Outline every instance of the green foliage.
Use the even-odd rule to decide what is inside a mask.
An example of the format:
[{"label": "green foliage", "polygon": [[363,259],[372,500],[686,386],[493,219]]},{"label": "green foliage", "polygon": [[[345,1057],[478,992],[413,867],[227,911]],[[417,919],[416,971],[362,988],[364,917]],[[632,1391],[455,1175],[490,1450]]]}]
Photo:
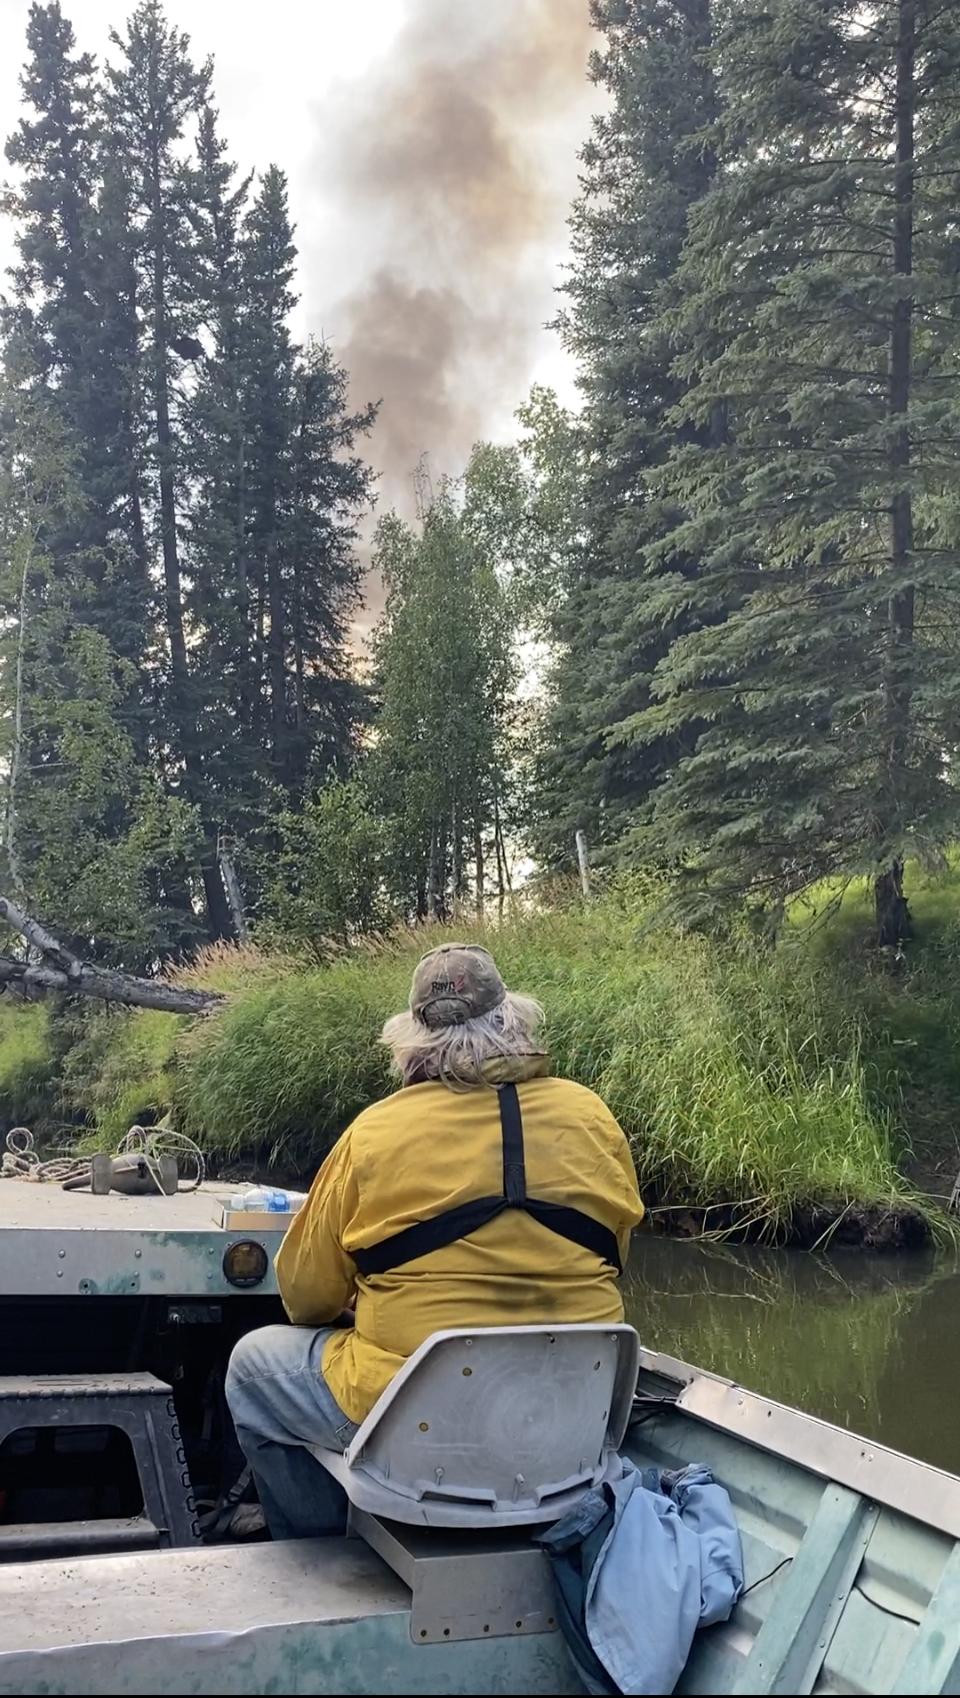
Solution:
[{"label": "green foliage", "polygon": [[14,1125],[25,1125],[41,1137],[49,1128],[59,1109],[56,1062],[51,1041],[49,1012],[44,1006],[15,1004],[5,1000],[0,1005],[0,1123],[4,1132]]},{"label": "green foliage", "polygon": [[[456,925],[494,950],[509,983],[540,998],[546,1010],[554,1069],[598,1090],[629,1133],[641,1179],[664,1208],[744,1202],[771,1234],[783,1234],[799,1208],[904,1202],[915,1195],[903,1173],[932,1146],[953,1160],[960,1081],[960,899],[940,902],[938,941],[895,983],[865,961],[862,924],[833,916],[811,931],[794,926],[775,949],[748,939],[714,940],[653,927],[659,893],[641,882],[616,883],[595,902],[520,913],[502,926]],[[415,959],[451,931],[426,925],[346,948],[317,965],[315,946],[294,956],[228,948],[203,955],[186,979],[227,993],[226,1007],[197,1022],[152,1012],[84,1011],[78,1028],[59,1036],[53,1022],[47,1064],[51,1089],[95,1120],[97,1140],[113,1143],[133,1120],[169,1111],[220,1161],[259,1154],[289,1173],[310,1173],[349,1119],[391,1087],[379,1035],[383,1020],[405,1004]]]},{"label": "green foliage", "polygon": [[[844,1008],[816,961],[768,954],[748,944],[737,950],[692,937],[659,938],[646,931],[647,911],[633,892],[614,892],[591,908],[532,915],[499,929],[468,929],[493,948],[509,982],[539,997],[547,1009],[550,1047],[556,1069],[589,1084],[604,1096],[631,1136],[640,1175],[668,1204],[749,1201],[771,1231],[782,1230],[801,1204],[892,1201],[908,1192],[896,1169],[889,1115],[874,1092],[860,1015],[852,1004]],[[350,951],[319,970],[254,958],[249,975],[223,1011],[186,1029],[178,1040],[173,1102],[182,1125],[221,1154],[262,1149],[287,1169],[309,1171],[349,1119],[388,1088],[386,1058],[377,1041],[382,1021],[405,1002],[414,960],[441,932],[427,928],[387,939],[369,952]]]},{"label": "green foliage", "polygon": [[375,635],[374,656],[380,709],[368,774],[374,806],[388,821],[387,889],[402,914],[420,918],[445,916],[469,894],[468,863],[473,867],[472,894],[482,910],[489,856],[494,853],[502,889],[504,860],[503,819],[509,782],[509,731],[514,667],[515,619],[506,585],[499,572],[498,540],[481,514],[470,468],[463,505],[450,484],[444,484],[426,514],[419,535],[391,514],[378,525],[375,561],[387,589],[386,610]]},{"label": "green foliage", "polygon": [[957,607],[960,594],[960,419],[953,396],[960,335],[956,290],[955,180],[960,169],[960,16],[937,0],[731,0],[597,0],[591,11],[602,41],[591,72],[610,97],[584,151],[583,189],[571,219],[575,259],[560,327],[578,362],[583,400],[554,629],[553,697],[541,760],[537,849],[551,866],[568,861],[578,825],[602,858],[666,870],[685,918],[713,924],[743,897],[776,919],[785,900],[826,876],[876,878],[881,941],[901,939],[889,905],[901,856],[928,858],[956,837]]},{"label": "green foliage", "polygon": [[6,877],[21,900],[25,897],[92,955],[140,965],[171,944],[171,932],[158,899],[158,881],[193,848],[195,820],[181,799],[167,794],[143,760],[135,710],[134,663],[121,659],[98,623],[96,597],[81,569],[59,553],[66,530],[85,521],[85,499],[75,454],[56,406],[28,378],[9,369],[6,384],[0,383],[0,603],[9,617],[0,644],[0,698],[5,710],[0,745],[7,770],[3,846]]},{"label": "green foliage", "polygon": [[[663,314],[685,390],[672,415],[683,433],[664,481],[676,516],[647,547],[663,581],[656,608],[665,620],[686,609],[692,629],[676,638],[656,671],[653,705],[622,718],[610,737],[637,751],[669,735],[689,741],[656,793],[653,823],[639,847],[672,858],[702,912],[704,888],[720,897],[749,891],[774,903],[825,875],[877,872],[905,852],[929,853],[956,834],[957,790],[944,753],[954,747],[959,681],[954,630],[960,585],[960,539],[943,506],[960,468],[960,419],[951,398],[960,333],[955,307],[954,215],[943,186],[960,168],[960,136],[953,116],[960,91],[960,30],[956,8],[882,0],[870,6],[746,2],[727,8],[716,51],[723,112],[714,134],[720,159],[713,185],[692,215],[672,308]],[[713,442],[703,436],[720,409],[725,429]],[[701,565],[691,581],[682,563],[693,552]]]},{"label": "green foliage", "polygon": [[274,842],[274,817],[350,765],[364,703],[354,680],[349,628],[359,598],[358,519],[370,503],[370,473],[354,451],[374,409],[349,410],[346,375],[325,346],[297,347],[289,331],[296,255],[282,172],[269,166],[253,191],[228,160],[211,103],[212,66],[194,62],[188,37],[168,23],[158,0],[140,0],[101,68],[80,51],[57,0],[30,5],[23,113],[6,150],[18,176],[3,205],[14,221],[17,261],[2,315],[0,422],[0,717],[4,725],[6,875],[19,899],[90,952],[142,969],[188,953],[202,935],[233,935],[216,848],[221,832],[246,843],[252,908],[261,852]]},{"label": "green foliage", "polygon": [[[675,733],[632,741],[609,733],[648,706],[656,664],[690,622],[681,592],[667,605],[660,580],[664,569],[649,548],[675,521],[674,502],[664,486],[664,470],[679,439],[692,435],[674,416],[686,383],[674,367],[675,348],[661,319],[672,300],[689,217],[710,186],[716,158],[703,133],[715,116],[716,92],[710,53],[713,5],[707,0],[596,0],[591,13],[601,36],[590,74],[608,98],[583,152],[582,191],[570,220],[574,257],[560,329],[577,362],[584,401],[576,459],[569,458],[565,494],[575,502],[562,553],[565,567],[548,606],[556,648],[550,705],[539,769],[538,850],[552,867],[572,864],[575,831],[584,828],[595,850],[613,854],[680,752]],[[670,560],[671,584],[694,578],[700,563],[695,543]],[[534,432],[547,449],[557,439],[542,416]],[[709,439],[717,421],[692,431],[695,443]]]},{"label": "green foliage", "polygon": [[574,416],[561,406],[553,391],[536,384],[516,415],[522,431],[516,445],[481,443],[474,446],[464,479],[463,515],[465,527],[486,558],[495,561],[509,591],[516,624],[535,640],[551,633],[551,609],[566,592],[579,515],[582,440]]},{"label": "green foliage", "polygon": [[246,184],[230,187],[232,173],[208,117],[201,132],[211,284],[215,305],[216,360],[204,362],[189,412],[188,449],[194,481],[190,506],[191,616],[198,633],[192,652],[193,692],[203,701],[202,748],[205,781],[218,822],[255,848],[272,839],[276,807],[297,806],[308,789],[347,764],[361,701],[350,676],[349,626],[359,600],[361,570],[356,550],[358,517],[371,502],[370,472],[355,454],[355,440],[371,426],[375,410],[349,411],[346,374],[324,344],[294,345],[289,328],[296,256],[284,174],[269,167],[250,205],[245,208]]},{"label": "green foliage", "polygon": [[113,1149],[133,1124],[153,1125],[169,1111],[173,1100],[176,1044],[183,1022],[179,1016],[157,1011],[141,1011],[142,1018],[122,1009],[87,1013],[79,1035],[66,1056],[63,1090],[77,1113],[95,1125],[96,1143]]},{"label": "green foliage", "polygon": [[[114,1006],[102,1007],[87,1003],[60,1015],[50,1026],[51,1047],[60,1053],[63,1097],[77,1119],[88,1121],[95,1144],[113,1147],[133,1123],[153,1124],[171,1110],[176,1100],[179,1046],[191,1023],[184,1017],[161,1011],[134,1011]],[[272,980],[280,969],[271,956],[250,950],[206,948],[191,969],[177,976],[183,982],[237,996]],[[293,965],[287,958],[282,969],[288,973]]]},{"label": "green foliage", "polygon": [[948,1192],[960,1162],[957,1104],[960,1099],[960,867],[955,853],[936,871],[907,863],[910,909],[918,936],[899,972],[875,957],[872,920],[873,893],[870,880],[835,881],[816,886],[788,909],[787,945],[812,961],[837,1002],[856,1009],[868,1036],[871,1086],[874,1097],[906,1126],[916,1162],[938,1192]]},{"label": "green foliage", "polygon": [[284,811],[275,822],[278,845],[264,867],[260,934],[286,944],[327,953],[332,943],[345,943],[352,935],[382,931],[391,919],[384,892],[387,833],[385,823],[371,811],[367,790],[356,780],[330,784],[306,799],[299,812]]}]

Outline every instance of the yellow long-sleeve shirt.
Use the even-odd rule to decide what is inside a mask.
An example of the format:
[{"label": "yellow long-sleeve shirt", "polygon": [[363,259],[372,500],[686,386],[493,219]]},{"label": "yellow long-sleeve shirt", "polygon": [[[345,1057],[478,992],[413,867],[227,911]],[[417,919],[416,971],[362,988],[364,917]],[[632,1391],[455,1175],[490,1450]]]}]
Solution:
[{"label": "yellow long-sleeve shirt", "polygon": [[[456,1092],[435,1081],[402,1090],[365,1110],[339,1140],[316,1176],[309,1197],[286,1234],[275,1262],[280,1292],[291,1322],[322,1327],[356,1299],[355,1326],[335,1333],[324,1348],[323,1373],[332,1393],[350,1420],[361,1421],[406,1359],[432,1332],[450,1327],[621,1320],[624,1312],[614,1274],[595,1254],[559,1236],[518,1209],[507,1210],[470,1236],[384,1274],[359,1276],[352,1252],[370,1247],[406,1228],[472,1199],[502,1191],[502,1147],[497,1093],[486,1084]],[[597,1095],[570,1081],[543,1077],[519,1083],[529,1196],[580,1209],[617,1233],[624,1261],[631,1231],[644,1215],[626,1136]]]}]

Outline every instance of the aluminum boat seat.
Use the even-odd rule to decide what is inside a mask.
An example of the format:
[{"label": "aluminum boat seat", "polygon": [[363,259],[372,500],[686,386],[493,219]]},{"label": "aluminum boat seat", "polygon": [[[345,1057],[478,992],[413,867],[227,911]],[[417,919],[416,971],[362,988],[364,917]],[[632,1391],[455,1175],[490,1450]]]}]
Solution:
[{"label": "aluminum boat seat", "polygon": [[310,1446],[313,1455],[343,1487],[354,1510],[419,1527],[481,1530],[549,1523],[566,1513],[588,1489],[620,1473],[619,1452],[627,1427],[639,1365],[639,1340],[633,1328],[623,1324],[456,1328],[432,1334],[410,1358],[373,1408],[344,1454]]}]

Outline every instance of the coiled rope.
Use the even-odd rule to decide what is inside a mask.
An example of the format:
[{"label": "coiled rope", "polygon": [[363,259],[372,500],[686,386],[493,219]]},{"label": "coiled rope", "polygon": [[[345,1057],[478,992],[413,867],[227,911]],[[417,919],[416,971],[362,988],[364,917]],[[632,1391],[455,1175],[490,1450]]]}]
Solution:
[{"label": "coiled rope", "polygon": [[90,1158],[64,1157],[43,1162],[34,1146],[33,1133],[26,1127],[14,1127],[6,1136],[6,1150],[0,1161],[0,1177],[21,1179],[37,1182],[61,1183],[90,1175]]}]

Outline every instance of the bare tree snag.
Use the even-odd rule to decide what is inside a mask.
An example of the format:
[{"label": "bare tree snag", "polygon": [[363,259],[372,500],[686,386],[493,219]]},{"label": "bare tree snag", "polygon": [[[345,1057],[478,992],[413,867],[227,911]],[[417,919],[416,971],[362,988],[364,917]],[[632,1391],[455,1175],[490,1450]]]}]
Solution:
[{"label": "bare tree snag", "polygon": [[225,1000],[218,992],[181,988],[161,979],[149,979],[84,962],[9,898],[0,896],[0,917],[42,958],[38,961],[22,960],[0,954],[0,991],[9,986],[31,999],[51,992],[89,996],[103,1001],[188,1015],[205,1014]]}]

